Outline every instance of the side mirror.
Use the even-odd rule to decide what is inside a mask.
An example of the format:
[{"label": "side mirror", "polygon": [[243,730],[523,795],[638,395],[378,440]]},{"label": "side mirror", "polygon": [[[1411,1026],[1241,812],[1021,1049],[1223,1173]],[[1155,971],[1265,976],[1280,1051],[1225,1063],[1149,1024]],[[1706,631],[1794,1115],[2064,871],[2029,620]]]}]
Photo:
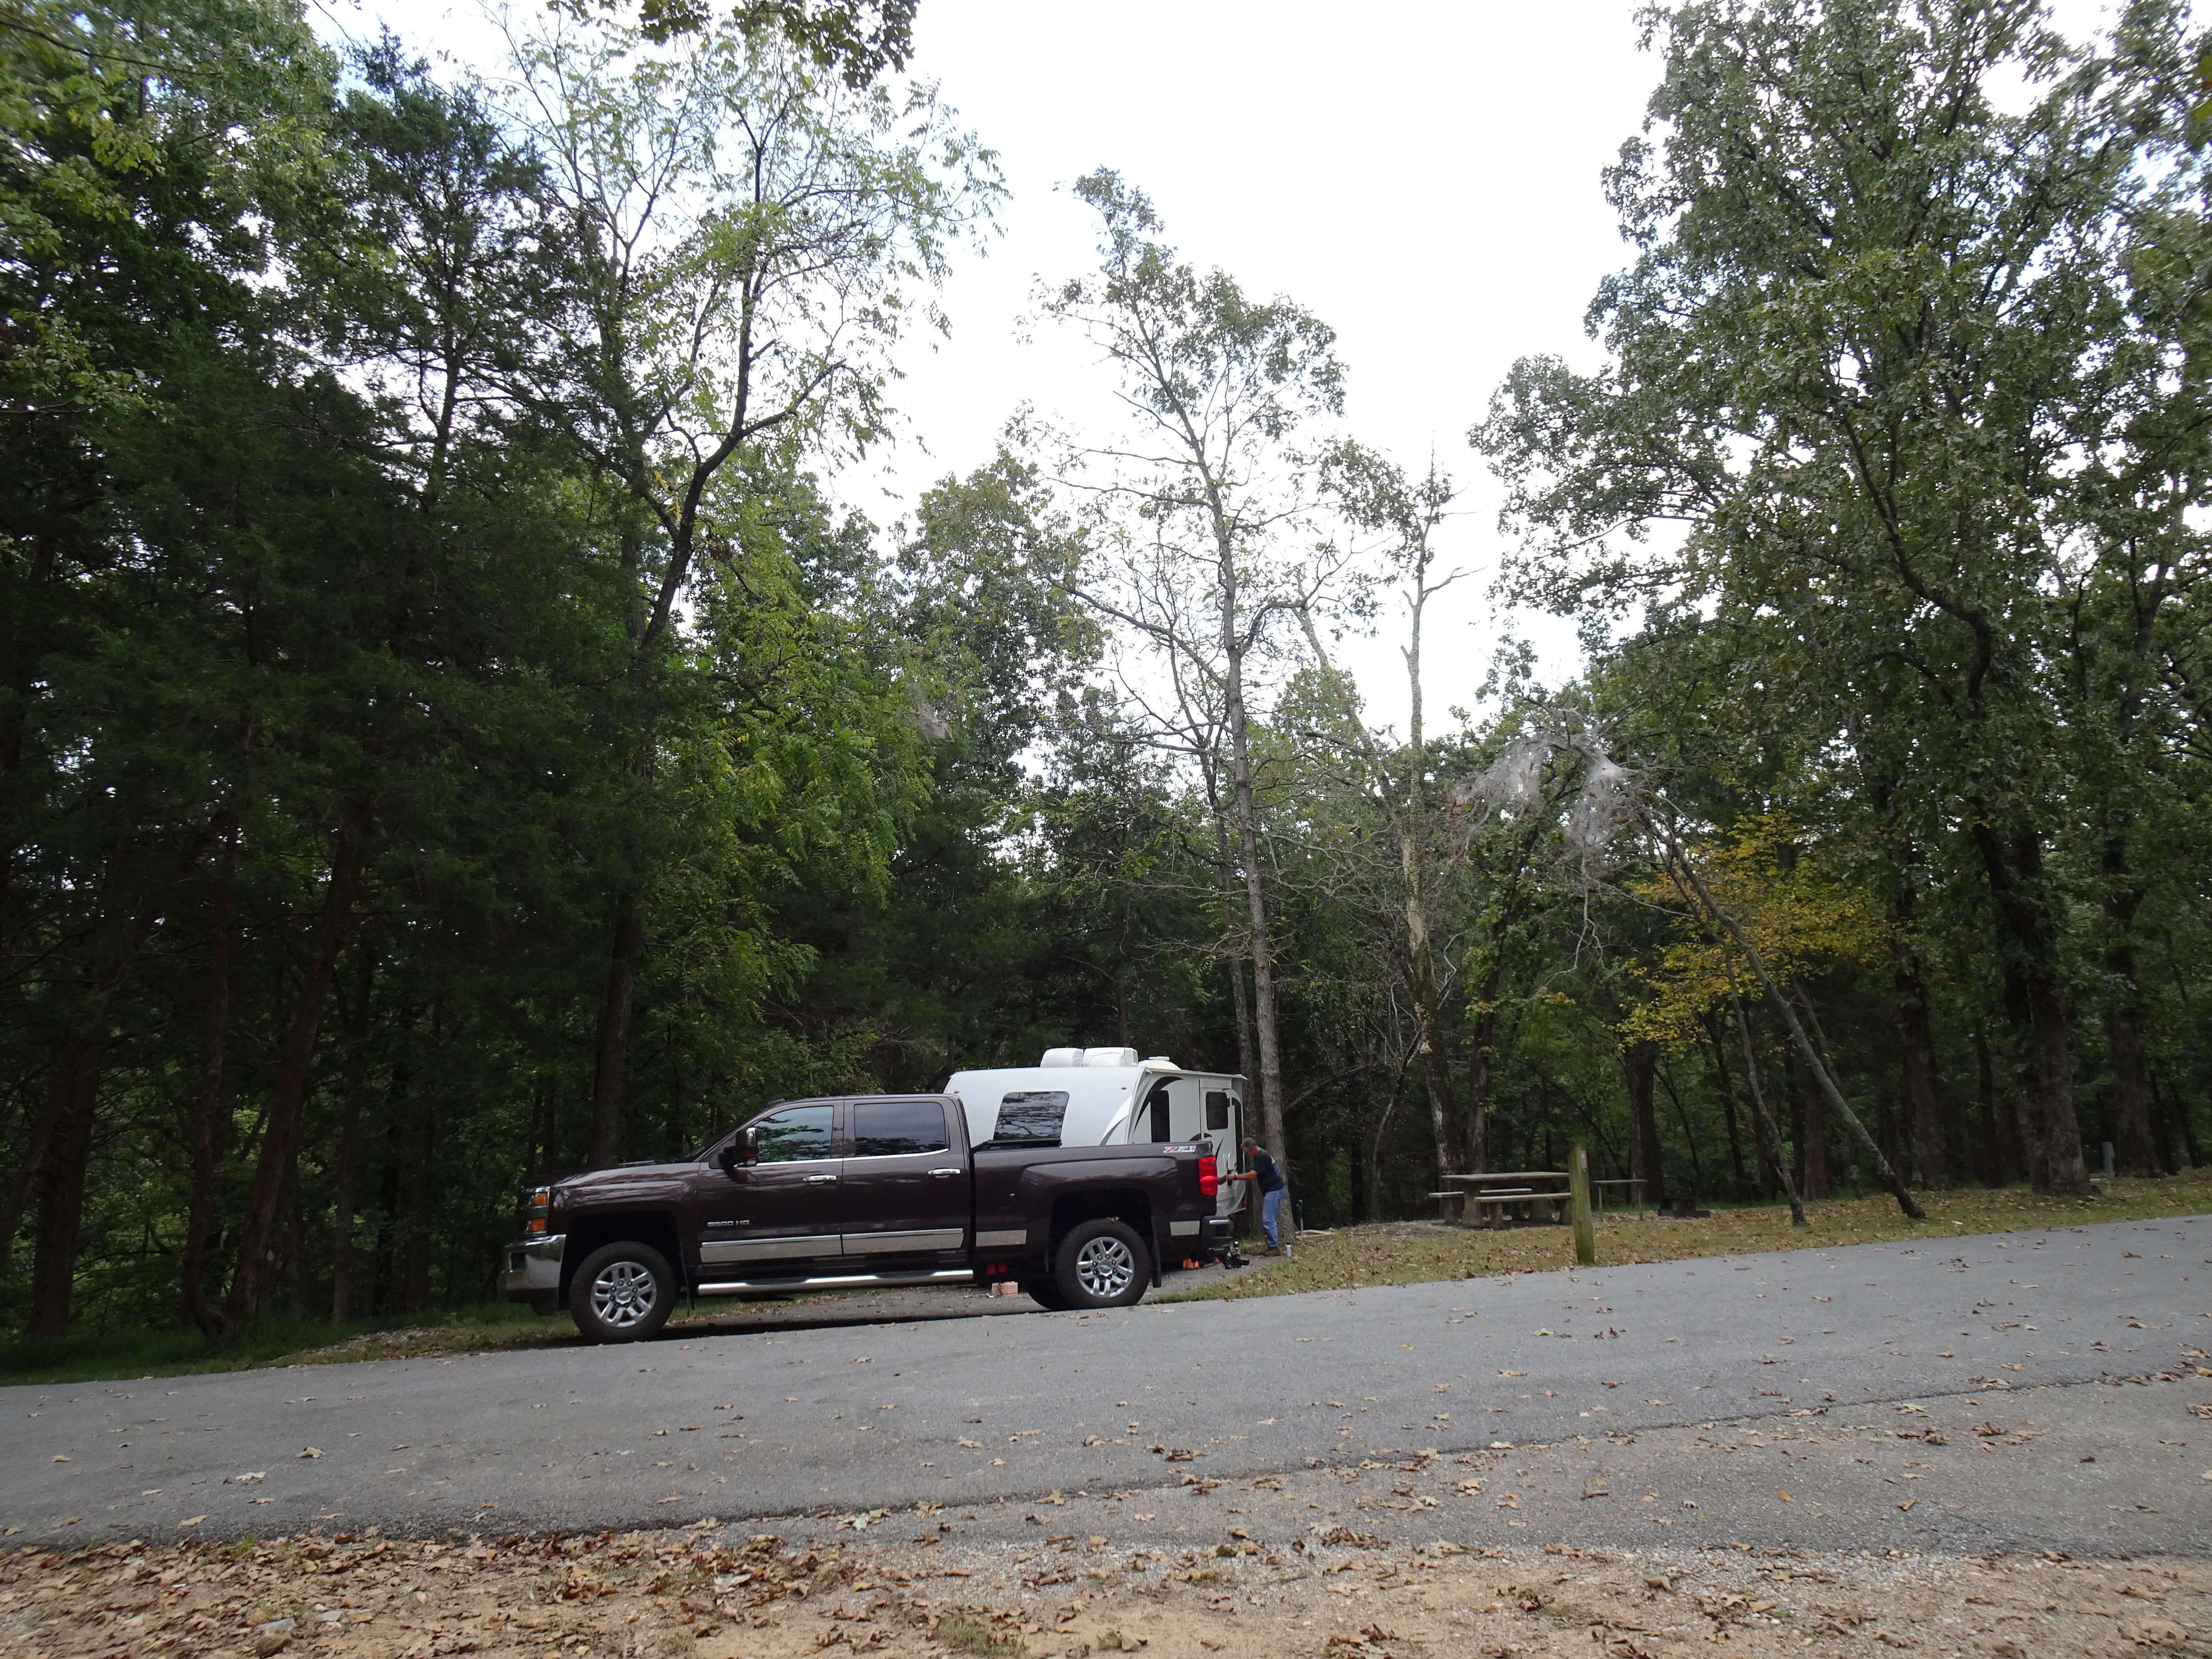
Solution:
[{"label": "side mirror", "polygon": [[716,1160],[726,1174],[734,1177],[738,1168],[754,1165],[757,1161],[757,1150],[752,1129],[749,1127],[741,1132],[720,1150]]}]

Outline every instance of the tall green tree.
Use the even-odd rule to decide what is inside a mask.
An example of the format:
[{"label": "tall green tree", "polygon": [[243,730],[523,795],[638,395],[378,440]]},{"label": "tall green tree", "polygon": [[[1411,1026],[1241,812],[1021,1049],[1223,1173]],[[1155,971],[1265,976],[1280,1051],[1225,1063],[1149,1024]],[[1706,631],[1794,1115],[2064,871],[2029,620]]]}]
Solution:
[{"label": "tall green tree", "polygon": [[[1046,313],[1076,330],[1104,356],[1137,428],[1129,441],[1088,449],[1076,482],[1101,513],[1100,555],[1077,589],[1092,606],[1165,654],[1170,674],[1196,681],[1179,700],[1186,710],[1217,705],[1229,798],[1224,816],[1244,896],[1264,1140],[1279,1158],[1285,1152],[1285,1091],[1274,958],[1253,770],[1255,670],[1323,579],[1298,540],[1315,504],[1309,471],[1297,448],[1315,422],[1341,410],[1342,374],[1328,327],[1288,300],[1254,301],[1222,270],[1202,273],[1177,261],[1149,199],[1110,171],[1098,170],[1077,183],[1076,192],[1101,216],[1104,236],[1097,275],[1070,278],[1044,295]],[[1208,749],[1204,720],[1184,716],[1184,741]]]},{"label": "tall green tree", "polygon": [[[1961,0],[1921,9],[1872,0],[1717,1],[1653,14],[1648,28],[1668,67],[1651,105],[1653,137],[1628,144],[1607,185],[1638,259],[1602,289],[1590,313],[1613,361],[1592,377],[1547,360],[1518,366],[1476,440],[1498,460],[1530,540],[1522,591],[1566,604],[1587,595],[1615,604],[1673,591],[1771,609],[1800,625],[1843,721],[1874,704],[1885,725],[1911,734],[1911,769],[1893,793],[1917,802],[1921,836],[1964,835],[1985,888],[2038,1184],[2070,1194],[2087,1189],[2075,1110],[2063,901],[2051,866],[2060,749],[2043,665],[2054,633],[2049,598],[2066,545],[2063,509],[2075,445],[2103,427],[2116,384],[2107,343],[2129,331],[2114,243],[2137,179],[2131,135],[2106,118],[2096,61],[2054,36],[2033,0]],[[1687,525],[1677,550],[1637,538],[1665,518]],[[2026,110],[2008,112],[1994,93],[2008,78],[2033,88]]]},{"label": "tall green tree", "polygon": [[[926,88],[904,95],[824,76],[772,31],[723,24],[655,49],[620,27],[556,24],[547,33],[516,41],[517,120],[543,161],[563,257],[562,292],[541,351],[513,383],[526,408],[577,446],[618,507],[613,534],[631,646],[622,743],[641,793],[653,787],[665,659],[681,647],[679,604],[696,579],[701,555],[743,535],[747,465],[793,471],[805,457],[865,446],[883,433],[890,350],[942,269],[950,241],[987,217],[999,191],[990,156],[956,128]],[[611,942],[594,1052],[593,1155],[611,1160],[621,1139],[625,1072],[658,857],[635,830],[618,838],[610,873]]]}]

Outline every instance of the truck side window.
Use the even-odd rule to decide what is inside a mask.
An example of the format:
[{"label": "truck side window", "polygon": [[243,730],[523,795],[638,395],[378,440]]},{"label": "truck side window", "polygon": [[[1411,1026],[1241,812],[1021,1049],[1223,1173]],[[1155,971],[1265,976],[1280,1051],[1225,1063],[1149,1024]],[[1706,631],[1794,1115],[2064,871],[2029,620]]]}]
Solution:
[{"label": "truck side window", "polygon": [[834,1107],[826,1104],[797,1107],[775,1113],[757,1121],[754,1127],[759,1163],[767,1164],[830,1158],[832,1155]]},{"label": "truck side window", "polygon": [[860,1158],[895,1156],[941,1152],[949,1149],[943,1109],[936,1102],[857,1102],[852,1108],[852,1156]]},{"label": "truck side window", "polygon": [[1206,1127],[1210,1132],[1225,1131],[1230,1128],[1230,1098],[1226,1091],[1207,1091],[1205,1097]]},{"label": "truck side window", "polygon": [[1070,1094],[1063,1091],[1012,1091],[1002,1097],[992,1138],[997,1144],[1019,1143],[1053,1146],[1059,1146]]}]

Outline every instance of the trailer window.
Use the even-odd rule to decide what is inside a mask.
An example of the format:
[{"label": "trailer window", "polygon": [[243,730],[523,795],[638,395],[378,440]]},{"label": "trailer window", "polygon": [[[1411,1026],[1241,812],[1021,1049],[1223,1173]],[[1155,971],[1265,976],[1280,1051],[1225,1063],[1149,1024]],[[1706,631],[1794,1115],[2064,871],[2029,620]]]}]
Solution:
[{"label": "trailer window", "polygon": [[1206,1127],[1210,1132],[1227,1131],[1230,1127],[1230,1097],[1226,1091],[1209,1091],[1205,1095],[1206,1115]]},{"label": "trailer window", "polygon": [[992,1139],[999,1144],[1020,1143],[1058,1145],[1070,1094],[1059,1091],[1011,1091],[1002,1097]]}]

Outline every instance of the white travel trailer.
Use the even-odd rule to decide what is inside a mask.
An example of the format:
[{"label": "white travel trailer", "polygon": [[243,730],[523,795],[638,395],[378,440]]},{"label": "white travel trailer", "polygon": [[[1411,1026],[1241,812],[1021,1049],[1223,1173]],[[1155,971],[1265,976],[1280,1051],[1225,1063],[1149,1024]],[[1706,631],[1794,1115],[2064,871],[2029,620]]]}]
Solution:
[{"label": "white travel trailer", "polygon": [[[1248,1083],[1243,1076],[1186,1070],[1163,1055],[1141,1060],[1133,1048],[1046,1049],[1038,1066],[957,1072],[950,1078],[945,1091],[961,1099],[972,1145],[994,1139],[1053,1141],[1066,1146],[1212,1141],[1224,1177],[1242,1168]],[[1218,1214],[1235,1214],[1249,1201],[1250,1182],[1222,1180]]]}]

